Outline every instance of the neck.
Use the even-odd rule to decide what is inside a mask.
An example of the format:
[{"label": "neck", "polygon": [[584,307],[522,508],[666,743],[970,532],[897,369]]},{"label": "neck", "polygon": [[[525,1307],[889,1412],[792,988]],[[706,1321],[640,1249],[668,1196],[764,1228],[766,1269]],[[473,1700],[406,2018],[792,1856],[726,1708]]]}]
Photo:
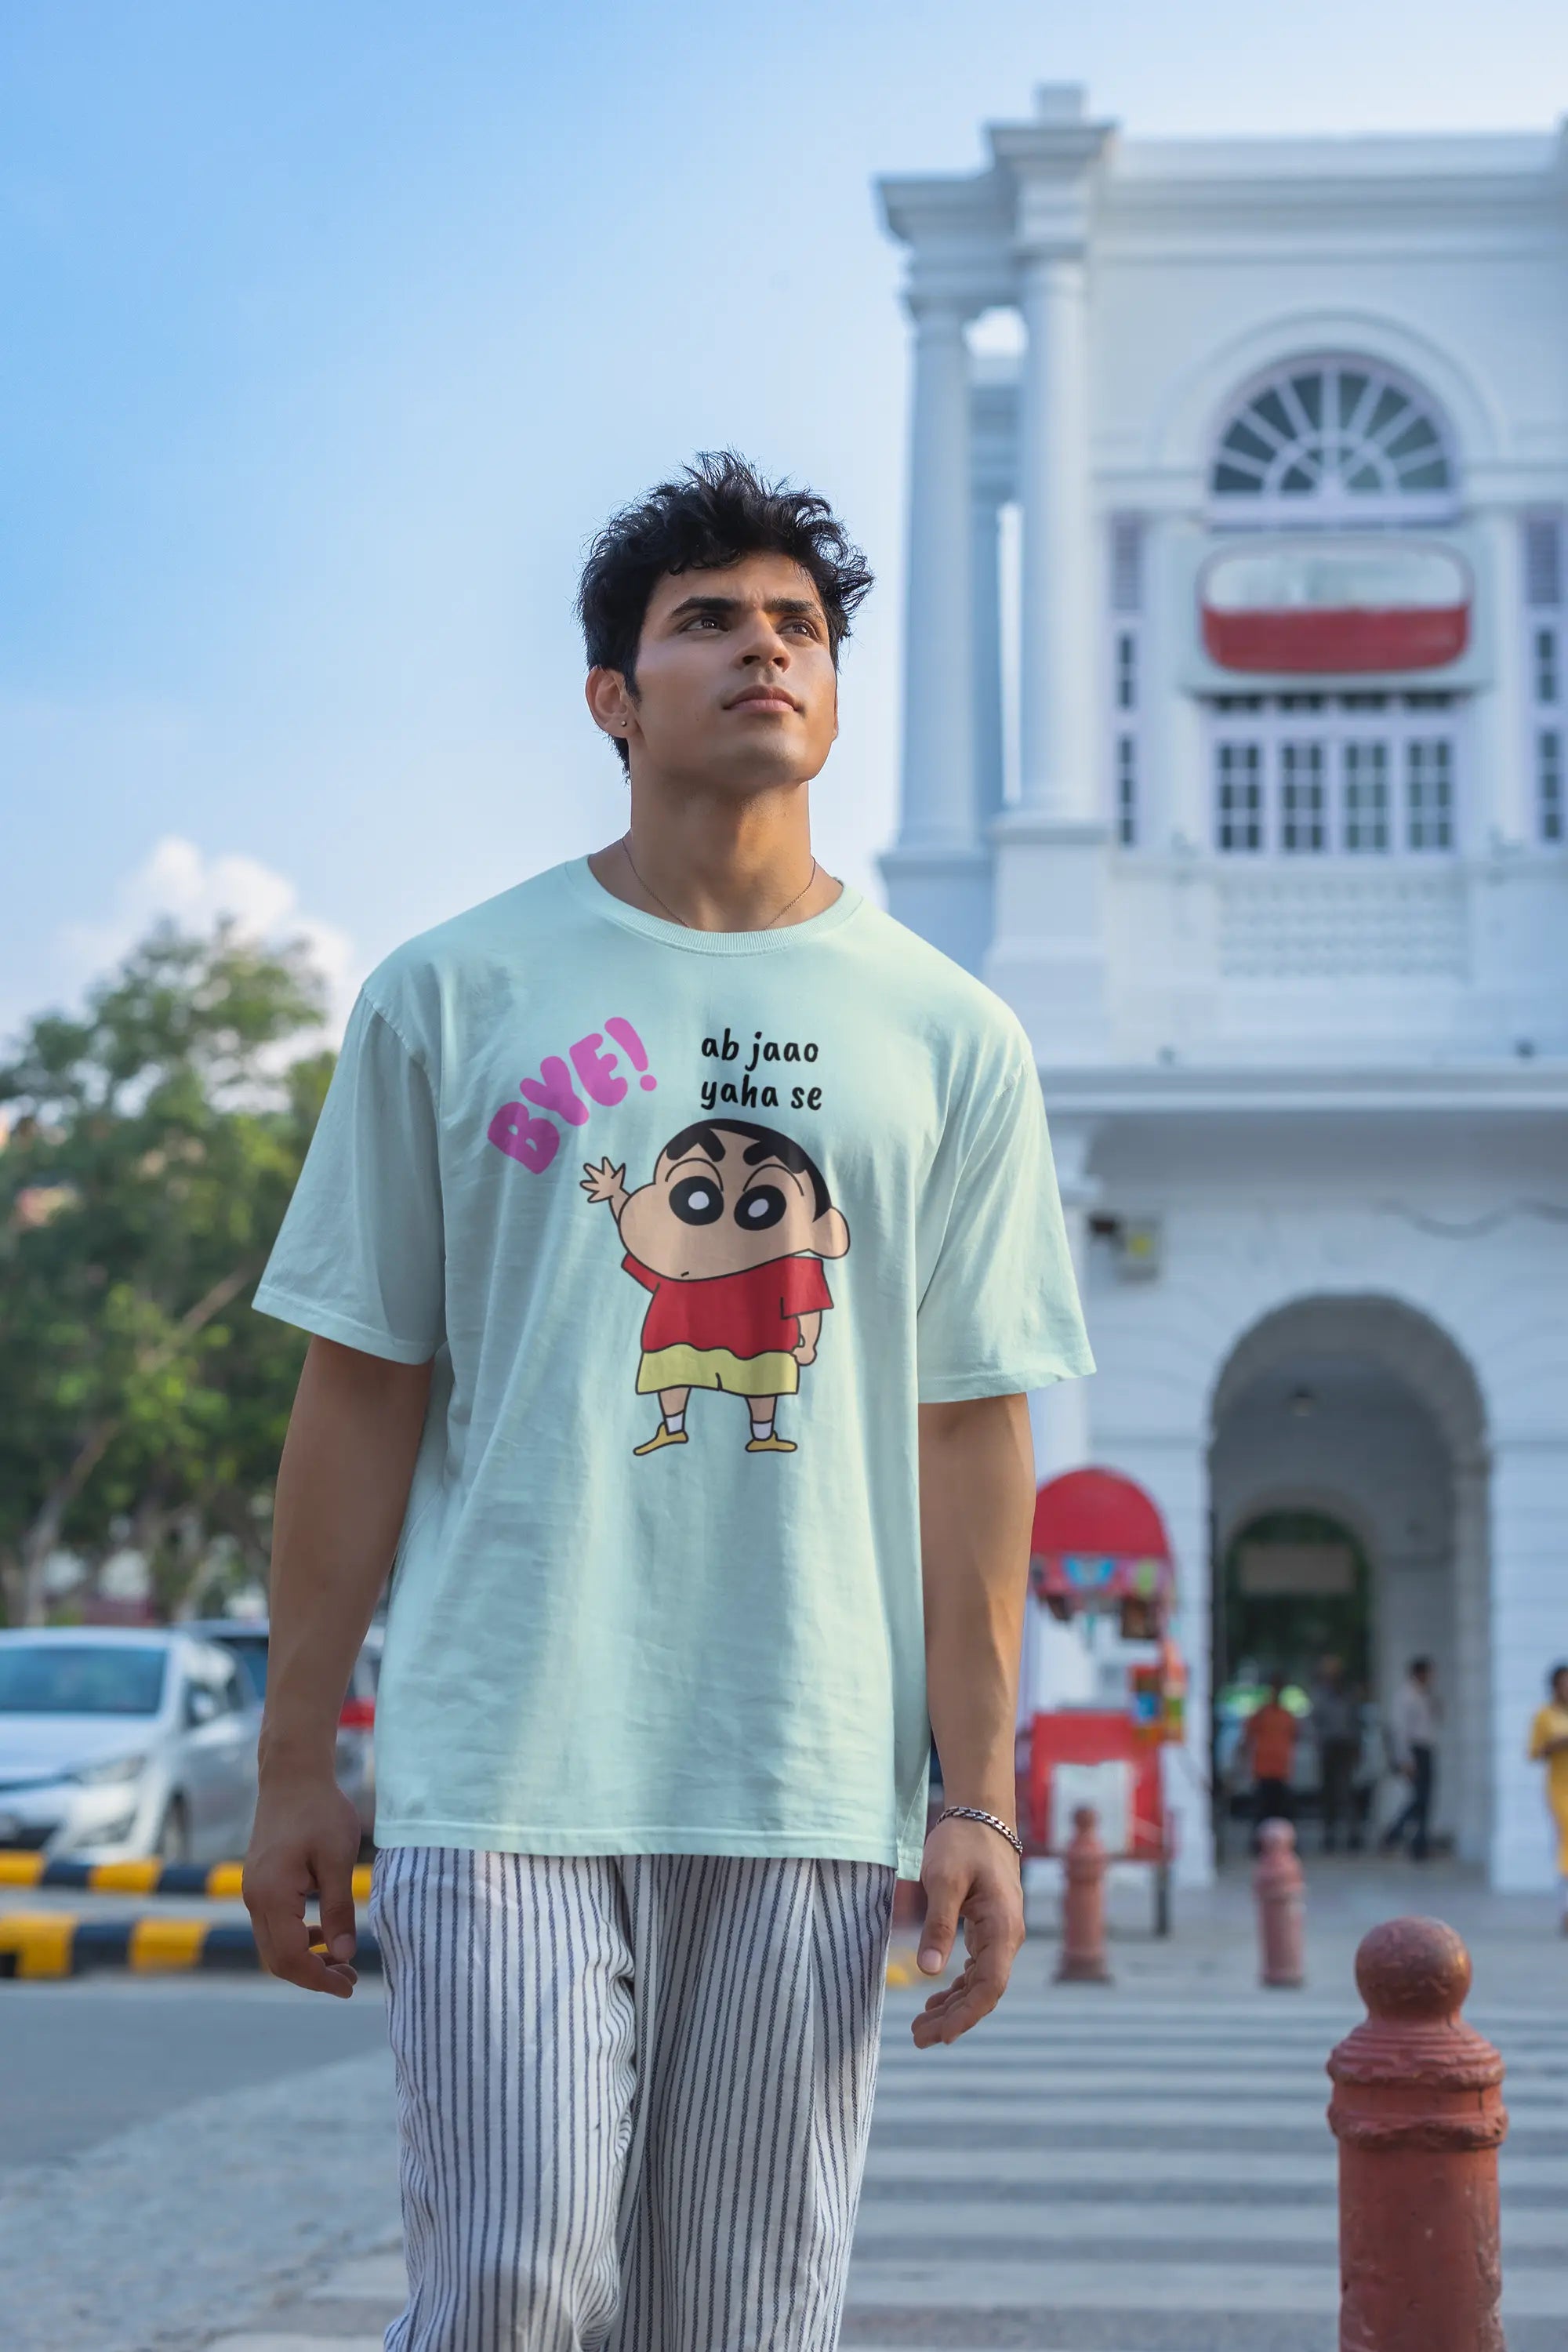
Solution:
[{"label": "neck", "polygon": [[806,783],[775,787],[741,801],[723,793],[668,795],[633,775],[627,845],[617,839],[591,854],[587,862],[595,880],[614,895],[646,912],[703,930],[742,931],[793,925],[824,910],[838,898],[842,886],[818,866],[814,876]]}]

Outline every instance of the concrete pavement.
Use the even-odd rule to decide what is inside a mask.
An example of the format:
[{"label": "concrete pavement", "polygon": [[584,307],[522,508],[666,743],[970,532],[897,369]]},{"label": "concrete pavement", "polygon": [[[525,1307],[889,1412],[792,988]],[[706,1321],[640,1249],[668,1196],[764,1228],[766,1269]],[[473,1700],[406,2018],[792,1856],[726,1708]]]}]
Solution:
[{"label": "concrete pavement", "polygon": [[[1333,2145],[1323,2119],[1328,2048],[1360,2015],[1349,1964],[1363,1928],[1404,1908],[1447,1916],[1471,1941],[1479,1979],[1468,2013],[1504,2050],[1512,2128],[1503,2164],[1510,2352],[1557,2352],[1568,2332],[1568,2247],[1559,2223],[1568,2190],[1568,1940],[1555,1937],[1548,1902],[1492,1898],[1456,1872],[1310,1861],[1309,1985],[1304,1992],[1258,1992],[1245,1881],[1180,1899],[1169,1943],[1131,1931],[1114,1942],[1110,1988],[1054,1988],[1054,1946],[1031,1937],[1005,2010],[953,2051],[919,2053],[908,2038],[920,1990],[890,1989],[880,2084],[843,2344],[932,2352],[1325,2352],[1336,2296]],[[138,2126],[71,2162],[0,2174],[0,2280],[44,2279],[0,2332],[24,2352],[370,2352],[400,2301],[388,2065],[382,2052],[230,2094]],[[7,2031],[43,1988],[0,1987],[0,2034]],[[142,2000],[174,1988],[128,1986],[128,2024]],[[1122,1899],[1129,1917],[1144,1918],[1135,1889]],[[356,2024],[374,2021],[362,1984]]]}]

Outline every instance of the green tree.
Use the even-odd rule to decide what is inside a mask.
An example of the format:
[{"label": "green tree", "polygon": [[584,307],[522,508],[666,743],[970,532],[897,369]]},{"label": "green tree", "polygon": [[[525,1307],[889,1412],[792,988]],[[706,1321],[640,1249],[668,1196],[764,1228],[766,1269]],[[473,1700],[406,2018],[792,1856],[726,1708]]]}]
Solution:
[{"label": "green tree", "polygon": [[303,1348],[300,1337],[247,1309],[297,1176],[334,1063],[330,1052],[287,1059],[290,1045],[323,1019],[324,988],[302,945],[265,950],[226,921],[205,939],[161,923],[110,977],[91,988],[80,1016],[51,1013],[32,1020],[0,1078],[0,1102],[16,1109],[0,1163],[0,1594],[10,1623],[40,1622],[45,1562],[62,1542],[92,1557],[127,1519],[165,1582],[178,1580],[168,1537],[181,1528],[186,1560],[219,1533],[254,1558]]}]

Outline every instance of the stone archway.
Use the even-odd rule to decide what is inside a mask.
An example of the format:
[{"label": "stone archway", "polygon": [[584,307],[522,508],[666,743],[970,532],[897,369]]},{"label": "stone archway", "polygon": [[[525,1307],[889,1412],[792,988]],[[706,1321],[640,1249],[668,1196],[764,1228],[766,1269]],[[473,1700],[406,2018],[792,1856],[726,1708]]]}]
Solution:
[{"label": "stone archway", "polygon": [[1352,1527],[1373,1568],[1374,1692],[1386,1705],[1410,1656],[1425,1650],[1436,1657],[1447,1703],[1437,1823],[1452,1833],[1462,1858],[1486,1860],[1491,1822],[1489,1514],[1485,1415],[1479,1388],[1467,1358],[1436,1321],[1398,1300],[1375,1295],[1311,1296],[1272,1310],[1241,1338],[1224,1366],[1211,1399],[1209,1463],[1216,1554],[1243,1523],[1274,1510],[1318,1509]]}]

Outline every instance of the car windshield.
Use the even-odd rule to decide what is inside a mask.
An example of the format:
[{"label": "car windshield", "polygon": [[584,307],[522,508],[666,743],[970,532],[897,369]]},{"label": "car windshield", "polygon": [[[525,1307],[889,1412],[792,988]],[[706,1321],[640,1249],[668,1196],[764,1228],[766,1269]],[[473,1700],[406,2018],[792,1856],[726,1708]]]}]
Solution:
[{"label": "car windshield", "polygon": [[0,1644],[0,1715],[153,1716],[160,1707],[165,1675],[165,1653],[154,1647],[120,1647],[104,1644]]},{"label": "car windshield", "polygon": [[235,1639],[226,1633],[213,1637],[238,1661],[256,1697],[264,1698],[266,1694],[268,1662],[268,1640],[264,1634]]}]

